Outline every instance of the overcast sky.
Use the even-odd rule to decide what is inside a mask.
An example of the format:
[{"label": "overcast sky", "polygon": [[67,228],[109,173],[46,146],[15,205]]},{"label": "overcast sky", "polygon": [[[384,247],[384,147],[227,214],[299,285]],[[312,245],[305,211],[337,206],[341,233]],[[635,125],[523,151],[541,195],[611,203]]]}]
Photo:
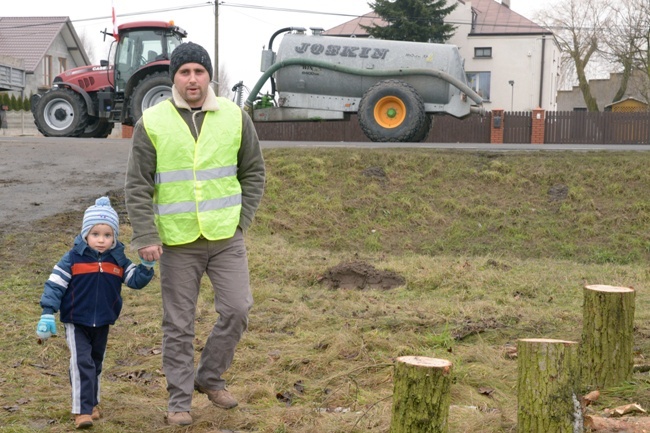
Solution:
[{"label": "overcast sky", "polygon": [[[231,86],[242,80],[250,90],[260,77],[260,57],[262,49],[267,45],[272,34],[278,29],[291,26],[330,28],[371,11],[367,0],[329,0],[325,1],[303,0],[221,0],[219,7],[219,55],[220,67],[227,72]],[[213,57],[214,51],[215,33],[214,2],[197,0],[69,0],[62,1],[41,0],[2,0],[0,16],[69,16],[77,32],[90,42],[95,41],[92,50],[95,61],[105,57],[112,38],[108,37],[105,43],[101,31],[106,28],[112,29],[111,8],[114,4],[118,24],[143,20],[172,20],[187,31],[189,40],[203,45]],[[511,0],[511,10],[531,19],[539,7],[537,2],[530,0]],[[282,41],[278,38],[274,43],[274,49]]]}]

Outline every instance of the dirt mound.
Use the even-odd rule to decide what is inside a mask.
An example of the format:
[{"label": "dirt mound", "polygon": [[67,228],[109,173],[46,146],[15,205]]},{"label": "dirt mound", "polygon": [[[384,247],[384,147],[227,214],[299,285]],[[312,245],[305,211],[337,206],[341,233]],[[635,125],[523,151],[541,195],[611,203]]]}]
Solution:
[{"label": "dirt mound", "polygon": [[319,282],[333,289],[358,289],[362,290],[371,289],[380,289],[387,290],[404,285],[406,281],[405,278],[394,272],[378,270],[371,265],[367,263],[359,261],[342,263],[332,268],[328,269]]}]

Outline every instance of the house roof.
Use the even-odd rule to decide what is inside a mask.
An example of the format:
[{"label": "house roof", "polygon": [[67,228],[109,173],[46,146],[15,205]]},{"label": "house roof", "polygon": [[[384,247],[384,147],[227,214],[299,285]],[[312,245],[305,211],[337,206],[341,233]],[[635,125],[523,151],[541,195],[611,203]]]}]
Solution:
[{"label": "house roof", "polygon": [[[548,34],[552,33],[525,17],[513,11],[507,6],[494,0],[471,0],[472,10],[476,15],[476,19],[470,35],[479,35]],[[332,36],[357,36],[364,37],[369,36],[363,26],[384,26],[388,24],[373,11],[353,19],[328,30],[323,33]]]},{"label": "house roof", "polygon": [[0,51],[3,55],[23,60],[24,68],[27,72],[34,72],[39,63],[45,55],[59,33],[63,38],[71,54],[79,65],[91,63],[72,24],[68,17],[0,17]]},{"label": "house roof", "polygon": [[644,101],[639,99],[632,96],[627,96],[627,97],[611,103],[605,106],[604,108],[610,108],[616,105],[618,105],[625,102],[631,101],[636,102],[642,105],[646,106],[649,104]]},{"label": "house roof", "polygon": [[473,35],[492,35],[521,34],[552,34],[552,33],[525,17],[513,11],[507,6],[492,0],[472,0],[472,9],[476,14],[476,21],[471,33]]},{"label": "house roof", "polygon": [[334,36],[368,36],[367,31],[361,26],[363,25],[368,27],[375,26],[385,26],[386,22],[382,19],[373,11],[361,16],[346,22],[324,32],[325,35]]}]

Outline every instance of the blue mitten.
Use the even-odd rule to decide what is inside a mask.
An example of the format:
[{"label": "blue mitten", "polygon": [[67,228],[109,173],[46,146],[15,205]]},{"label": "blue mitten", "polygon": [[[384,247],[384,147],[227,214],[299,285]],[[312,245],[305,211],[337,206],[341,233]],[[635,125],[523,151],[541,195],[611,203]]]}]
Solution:
[{"label": "blue mitten", "polygon": [[148,268],[153,268],[156,262],[154,259],[154,261],[150,261],[146,260],[141,257],[140,256],[141,263]]},{"label": "blue mitten", "polygon": [[55,319],[53,314],[43,314],[40,319],[38,323],[36,332],[39,338],[43,339],[43,340],[47,339],[52,335],[57,333]]}]

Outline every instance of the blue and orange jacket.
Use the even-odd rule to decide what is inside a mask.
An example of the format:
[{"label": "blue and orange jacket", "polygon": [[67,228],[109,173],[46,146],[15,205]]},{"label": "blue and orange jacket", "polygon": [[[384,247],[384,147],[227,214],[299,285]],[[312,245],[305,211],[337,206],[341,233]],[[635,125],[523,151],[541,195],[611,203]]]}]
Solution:
[{"label": "blue and orange jacket", "polygon": [[60,322],[71,323],[92,327],[114,324],[122,309],[121,285],[125,284],[132,289],[141,289],[149,283],[153,276],[154,271],[141,264],[136,266],[125,256],[123,243],[117,241],[116,246],[108,251],[101,253],[90,248],[80,234],[75,239],[73,248],[64,255],[54,268],[45,284],[40,303],[44,314],[53,314],[60,310]]}]

